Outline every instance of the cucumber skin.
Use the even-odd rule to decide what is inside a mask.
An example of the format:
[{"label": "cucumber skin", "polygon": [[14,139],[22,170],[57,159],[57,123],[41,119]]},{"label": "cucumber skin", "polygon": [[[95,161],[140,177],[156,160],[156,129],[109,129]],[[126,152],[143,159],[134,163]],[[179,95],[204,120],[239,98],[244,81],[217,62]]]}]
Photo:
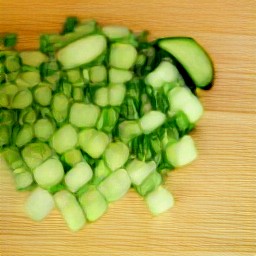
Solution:
[{"label": "cucumber skin", "polygon": [[[185,81],[187,86],[194,92],[196,88],[201,88],[199,89],[207,90],[211,89],[214,83],[215,78],[215,74],[214,70],[215,70],[213,62],[210,56],[206,50],[193,38],[191,37],[186,37],[178,36],[176,37],[165,37],[159,38],[156,40],[152,42],[152,44],[158,52],[163,52],[170,56],[174,62],[174,64],[178,69]],[[170,53],[166,51],[159,46],[160,41],[165,40],[171,40],[173,39],[178,40],[176,39],[189,40],[193,40],[203,51],[206,55],[210,61],[212,68],[213,72],[212,75],[212,79],[209,83],[204,86],[200,86],[196,85],[192,79],[189,74],[185,69],[181,63]]]}]

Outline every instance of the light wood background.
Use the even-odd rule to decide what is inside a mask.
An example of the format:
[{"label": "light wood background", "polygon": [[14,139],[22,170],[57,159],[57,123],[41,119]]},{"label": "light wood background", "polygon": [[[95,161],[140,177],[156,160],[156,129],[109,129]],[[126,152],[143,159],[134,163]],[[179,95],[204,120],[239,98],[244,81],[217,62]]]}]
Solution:
[{"label": "light wood background", "polygon": [[67,15],[77,15],[82,18],[94,18],[104,24],[124,24],[136,31],[146,29],[151,31],[151,37],[172,36],[182,35],[194,37],[207,49],[215,64],[216,76],[214,87],[209,91],[202,91],[200,95],[206,111],[204,116],[193,134],[199,151],[199,158],[191,165],[171,173],[166,182],[166,187],[172,191],[176,200],[176,205],[172,210],[158,217],[152,217],[141,199],[132,191],[122,200],[112,204],[107,214],[94,224],[88,224],[81,232],[73,233],[68,231],[59,213],[55,210],[43,223],[36,223],[26,218],[22,207],[27,194],[15,192],[11,175],[3,163],[0,163],[0,255],[7,256],[79,256],[151,256],[156,255],[169,256],[256,256],[256,250],[256,38],[256,0],[214,0],[187,1],[181,0],[116,1],[88,0],[57,1],[46,0],[42,1],[34,0],[0,0],[0,32],[18,32],[20,37],[19,50],[37,47],[37,40],[40,33],[58,31]]}]

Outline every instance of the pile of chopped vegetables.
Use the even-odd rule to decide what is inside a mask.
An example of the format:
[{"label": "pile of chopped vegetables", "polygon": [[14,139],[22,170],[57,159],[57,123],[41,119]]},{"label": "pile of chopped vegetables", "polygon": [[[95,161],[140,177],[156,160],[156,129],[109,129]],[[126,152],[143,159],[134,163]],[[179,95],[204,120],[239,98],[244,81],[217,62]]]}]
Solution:
[{"label": "pile of chopped vegetables", "polygon": [[183,37],[162,38],[149,42],[147,38],[147,32],[135,33],[123,26],[100,26],[96,21],[80,21],[74,17],[68,17],[60,34],[45,34],[40,37],[40,46],[38,50],[22,51],[15,50],[16,34],[5,34],[0,37],[0,146],[1,154],[12,171],[17,190],[22,191],[27,190],[31,191],[25,204],[25,210],[32,219],[38,221],[43,220],[55,206],[59,209],[69,228],[73,231],[78,231],[88,222],[96,221],[107,211],[109,204],[123,197],[131,188],[142,197],[153,215],[157,215],[166,211],[174,205],[173,196],[163,185],[166,174],[172,169],[186,165],[196,159],[197,153],[194,141],[189,134],[203,114],[203,107],[196,94],[196,88],[209,89],[213,79],[213,64],[205,51],[193,38]]}]

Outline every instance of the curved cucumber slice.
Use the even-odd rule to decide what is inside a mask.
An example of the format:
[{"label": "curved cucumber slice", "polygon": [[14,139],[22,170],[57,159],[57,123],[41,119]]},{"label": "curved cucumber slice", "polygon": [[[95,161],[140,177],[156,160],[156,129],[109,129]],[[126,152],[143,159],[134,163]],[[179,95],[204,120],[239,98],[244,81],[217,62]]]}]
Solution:
[{"label": "curved cucumber slice", "polygon": [[172,38],[161,39],[158,43],[159,47],[171,54],[183,67],[190,77],[196,86],[197,87],[204,88],[208,87],[211,83],[213,79],[213,65],[211,59],[205,51],[194,39],[186,37],[176,37]]},{"label": "curved cucumber slice", "polygon": [[88,36],[71,43],[65,47],[60,50],[57,54],[57,58],[63,66],[64,69],[68,69],[77,67],[91,62],[101,55],[105,50],[107,45],[105,36],[99,35],[91,35],[93,36]]}]

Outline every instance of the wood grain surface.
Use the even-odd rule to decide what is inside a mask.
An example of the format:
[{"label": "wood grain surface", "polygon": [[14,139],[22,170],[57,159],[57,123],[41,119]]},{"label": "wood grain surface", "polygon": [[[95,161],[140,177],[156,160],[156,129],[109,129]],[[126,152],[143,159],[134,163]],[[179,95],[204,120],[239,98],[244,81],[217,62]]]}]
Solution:
[{"label": "wood grain surface", "polygon": [[194,37],[206,48],[213,59],[216,71],[214,86],[211,91],[201,91],[200,96],[205,108],[205,114],[192,135],[195,139],[199,152],[199,158],[191,165],[172,172],[164,185],[173,192],[177,204],[172,210],[158,217],[151,217],[143,201],[132,191],[121,200],[111,205],[109,211],[96,223],[87,225],[82,231],[75,233],[69,232],[58,212],[54,210],[47,219],[40,223],[36,223],[28,219],[23,212],[23,206],[27,193],[16,192],[10,172],[2,161],[0,165],[0,255],[5,256],[86,256],[151,256],[156,255],[169,256],[256,256],[256,70],[256,0],[231,1],[227,0],[187,1],[180,0],[116,1],[46,0],[42,1],[34,0],[0,0],[0,32],[17,32],[20,38],[18,49],[30,49],[38,46],[38,37],[41,33],[59,31],[66,15],[76,15],[85,19],[96,18],[101,24],[123,24],[136,31],[146,29],[151,31],[151,38],[182,35]]}]

